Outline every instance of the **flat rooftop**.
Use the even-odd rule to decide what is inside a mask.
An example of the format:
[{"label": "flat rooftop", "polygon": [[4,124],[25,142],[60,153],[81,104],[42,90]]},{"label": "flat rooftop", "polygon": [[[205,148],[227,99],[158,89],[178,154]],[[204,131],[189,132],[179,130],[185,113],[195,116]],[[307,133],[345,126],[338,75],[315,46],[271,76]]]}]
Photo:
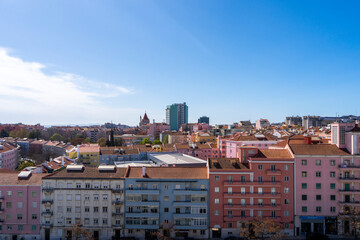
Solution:
[{"label": "flat rooftop", "polygon": [[153,161],[158,165],[164,164],[167,165],[188,165],[205,166],[207,165],[207,161],[198,158],[183,154],[177,153],[161,153],[155,154],[149,154],[149,160]]}]

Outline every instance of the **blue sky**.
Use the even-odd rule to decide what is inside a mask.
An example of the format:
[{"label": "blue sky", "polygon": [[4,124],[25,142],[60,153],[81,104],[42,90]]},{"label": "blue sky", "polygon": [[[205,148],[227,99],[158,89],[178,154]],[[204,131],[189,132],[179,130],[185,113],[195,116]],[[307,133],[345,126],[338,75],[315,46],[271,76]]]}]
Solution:
[{"label": "blue sky", "polygon": [[143,1],[20,1],[0,0],[0,103],[0,122],[15,122],[53,124],[101,123],[110,121],[133,125],[138,123],[139,115],[147,111],[149,118],[158,121],[165,119],[165,106],[172,103],[187,102],[189,109],[189,121],[194,122],[202,115],[208,115],[212,124],[267,118],[272,122],[283,121],[286,115],[329,115],[360,114],[357,86],[360,78],[360,18],[358,1]]}]

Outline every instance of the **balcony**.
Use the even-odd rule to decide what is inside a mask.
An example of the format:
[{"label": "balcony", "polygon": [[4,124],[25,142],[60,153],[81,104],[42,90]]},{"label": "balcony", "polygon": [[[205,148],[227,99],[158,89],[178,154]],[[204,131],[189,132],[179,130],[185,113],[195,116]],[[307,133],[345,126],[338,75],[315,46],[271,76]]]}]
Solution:
[{"label": "balcony", "polygon": [[175,206],[202,206],[207,205],[207,202],[206,201],[202,202],[198,202],[186,201],[174,201],[173,204]]},{"label": "balcony", "polygon": [[111,189],[113,193],[123,193],[124,191],[124,189],[120,188],[113,188]]},{"label": "balcony", "polygon": [[147,212],[127,212],[125,213],[126,217],[140,217],[155,218],[159,218],[159,212],[155,213]]},{"label": "balcony", "polygon": [[205,218],[207,217],[207,213],[199,213],[195,214],[190,212],[186,212],[178,213],[174,212],[176,213],[173,213],[173,217],[176,218]]},{"label": "balcony", "polygon": [[194,194],[199,195],[207,195],[207,189],[177,189],[173,190],[174,195],[190,195]]},{"label": "balcony", "polygon": [[144,194],[151,195],[157,195],[159,194],[159,190],[157,189],[127,189],[126,192],[126,194],[137,194],[142,195],[142,194],[146,195]]},{"label": "balcony", "polygon": [[53,202],[53,200],[49,199],[43,199],[42,202],[44,204],[52,204]]},{"label": "balcony", "polygon": [[113,199],[112,204],[116,205],[120,205],[124,203],[124,201],[122,200],[114,200]]},{"label": "balcony", "polygon": [[339,192],[344,193],[360,193],[360,189],[356,189],[352,188],[350,189],[339,189]]},{"label": "balcony", "polygon": [[206,229],[208,228],[207,225],[202,225],[196,226],[190,223],[188,224],[184,223],[186,224],[175,224],[173,228],[175,229],[182,230],[189,230],[202,229]]},{"label": "balcony", "polygon": [[125,214],[121,212],[114,212],[113,211],[112,216],[122,216]]},{"label": "balcony", "polygon": [[44,211],[40,214],[47,216],[52,216],[53,214],[53,212],[51,211]]},{"label": "balcony", "polygon": [[48,192],[53,192],[54,190],[54,188],[52,187],[43,187],[42,190]]},{"label": "balcony", "polygon": [[122,228],[122,225],[120,224],[113,224],[112,227],[115,228]]},{"label": "balcony", "polygon": [[42,227],[49,228],[53,227],[53,224],[49,223],[45,223],[41,225]]},{"label": "balcony", "polygon": [[126,206],[157,206],[158,208],[159,204],[159,201],[146,201],[142,200],[144,201],[134,201],[132,202],[128,201],[126,202]]},{"label": "balcony", "polygon": [[339,165],[338,166],[338,167],[344,169],[344,168],[347,169],[355,168],[356,169],[360,169],[360,165],[348,164],[350,165],[345,164],[341,164]]},{"label": "balcony", "polygon": [[339,177],[339,180],[346,181],[360,180],[360,177],[356,177],[353,175],[351,176],[347,176],[341,177],[343,176]]},{"label": "balcony", "polygon": [[360,201],[340,201],[339,203],[343,205],[353,205],[360,206]]},{"label": "balcony", "polygon": [[281,175],[281,170],[277,169],[269,169],[266,171],[267,175]]},{"label": "balcony", "polygon": [[126,223],[125,228],[130,229],[159,229],[159,225],[157,224],[127,224]]}]

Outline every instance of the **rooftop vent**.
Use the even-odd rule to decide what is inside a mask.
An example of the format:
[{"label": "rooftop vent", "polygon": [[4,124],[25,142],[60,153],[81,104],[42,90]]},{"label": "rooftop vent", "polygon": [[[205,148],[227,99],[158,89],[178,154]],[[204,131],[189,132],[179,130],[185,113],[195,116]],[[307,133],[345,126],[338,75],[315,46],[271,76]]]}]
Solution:
[{"label": "rooftop vent", "polygon": [[21,180],[25,180],[30,178],[32,174],[32,172],[30,171],[21,171],[18,175],[18,179]]},{"label": "rooftop vent", "polygon": [[114,165],[102,165],[98,167],[99,172],[115,172],[116,170],[116,166]]},{"label": "rooftop vent", "polygon": [[84,165],[68,165],[66,168],[69,173],[69,171],[80,172],[84,170]]}]

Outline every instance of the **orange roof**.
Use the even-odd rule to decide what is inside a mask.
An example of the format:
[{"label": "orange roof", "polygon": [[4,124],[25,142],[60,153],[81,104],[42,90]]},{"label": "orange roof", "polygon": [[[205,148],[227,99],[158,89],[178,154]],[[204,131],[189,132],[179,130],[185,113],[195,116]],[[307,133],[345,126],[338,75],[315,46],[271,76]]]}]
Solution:
[{"label": "orange roof", "polygon": [[2,177],[0,179],[0,185],[41,185],[42,183],[42,177],[47,176],[47,174],[36,174],[32,173],[31,177],[27,179],[23,179],[19,180],[18,178],[18,174],[21,172],[14,172],[12,173],[1,173]]},{"label": "orange roof", "polygon": [[208,164],[210,169],[230,169],[245,170],[249,170],[248,166],[241,163],[240,162],[238,158],[209,158],[208,160]]},{"label": "orange roof", "polygon": [[332,144],[293,144],[295,145],[290,145],[290,147],[293,153],[297,155],[350,155],[350,154],[338,148],[336,145]]},{"label": "orange roof", "polygon": [[259,149],[258,154],[251,158],[260,158],[277,159],[292,159],[291,153],[286,149]]}]

